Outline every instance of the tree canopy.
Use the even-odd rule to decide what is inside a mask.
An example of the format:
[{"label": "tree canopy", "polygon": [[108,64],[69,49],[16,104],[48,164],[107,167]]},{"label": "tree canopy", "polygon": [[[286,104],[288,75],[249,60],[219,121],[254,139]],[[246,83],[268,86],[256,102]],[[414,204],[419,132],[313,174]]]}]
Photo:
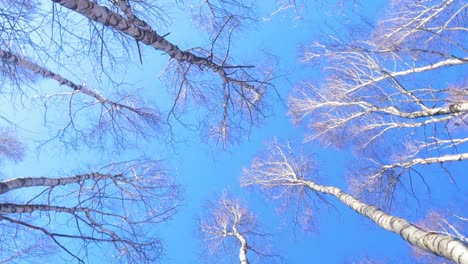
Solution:
[{"label": "tree canopy", "polygon": [[309,263],[354,263],[441,262],[468,263],[466,202],[468,193],[466,180],[468,97],[467,1],[463,0],[358,1],[237,0],[169,1],[128,0],[54,0],[46,1],[0,0],[0,214],[0,263],[56,262],[101,263]]}]

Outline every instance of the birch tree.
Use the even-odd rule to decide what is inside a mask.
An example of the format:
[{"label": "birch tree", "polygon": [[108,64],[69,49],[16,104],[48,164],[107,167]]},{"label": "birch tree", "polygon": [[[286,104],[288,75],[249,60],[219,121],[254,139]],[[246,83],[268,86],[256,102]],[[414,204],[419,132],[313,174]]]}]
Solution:
[{"label": "birch tree", "polygon": [[216,202],[207,204],[207,214],[201,218],[199,223],[201,236],[211,255],[221,253],[228,256],[234,250],[238,249],[238,256],[237,261],[242,264],[256,263],[250,259],[251,255],[249,252],[257,255],[261,258],[270,257],[274,257],[266,252],[265,239],[266,234],[261,232],[256,218],[251,211],[242,205],[239,200],[230,198],[225,192]]},{"label": "birch tree", "polygon": [[310,82],[299,86],[289,100],[290,114],[296,122],[308,121],[310,132],[307,140],[313,140],[342,149],[351,146],[365,161],[366,175],[355,175],[353,183],[357,192],[384,193],[388,199],[401,183],[419,179],[423,182],[428,179],[419,173],[420,166],[441,165],[467,160],[466,119],[468,115],[468,89],[465,76],[460,72],[466,72],[468,60],[466,41],[467,5],[465,1],[446,0],[442,1],[393,1],[391,11],[370,34],[364,33],[362,39],[349,39],[331,35],[330,41],[318,42],[311,45],[304,55],[304,62],[324,64],[325,81],[317,84]]},{"label": "birch tree", "polygon": [[444,257],[457,263],[466,263],[468,260],[468,247],[461,241],[451,236],[426,231],[419,227],[402,218],[388,214],[375,206],[365,203],[335,186],[329,186],[318,183],[310,173],[314,170],[314,166],[313,161],[306,156],[295,156],[289,144],[285,148],[276,142],[274,142],[264,155],[254,159],[250,167],[244,169],[241,178],[241,185],[246,187],[251,186],[257,186],[268,193],[274,198],[280,198],[294,195],[298,195],[303,192],[309,192],[331,196],[335,197],[339,201],[361,215],[369,219],[382,228],[391,232],[398,234],[410,244],[422,250]]},{"label": "birch tree", "polygon": [[[54,103],[53,99],[70,97],[69,108],[77,109],[69,113],[70,119],[77,118],[75,112],[89,110],[83,116],[92,111],[105,113],[112,117],[118,117],[110,122],[103,121],[122,139],[122,132],[129,128],[124,124],[119,126],[118,119],[122,119],[133,126],[142,123],[154,128],[165,127],[172,133],[172,122],[185,122],[183,114],[188,111],[197,111],[204,115],[200,120],[186,122],[198,123],[204,135],[224,143],[238,139],[262,119],[264,108],[263,99],[272,78],[272,68],[268,66],[238,63],[231,55],[231,43],[235,37],[236,29],[244,18],[234,14],[230,6],[217,6],[211,14],[200,12],[202,18],[213,16],[211,20],[215,25],[210,30],[211,39],[206,47],[181,48],[169,40],[171,35],[160,32],[167,28],[165,21],[170,19],[163,3],[154,4],[149,1],[102,1],[74,0],[45,2],[32,7],[20,1],[13,1],[1,10],[4,25],[13,25],[0,35],[0,40],[4,43],[3,56],[7,53],[19,57],[68,80],[67,84],[81,85],[82,89],[75,89],[73,94],[60,92],[41,96],[50,106]],[[161,118],[155,105],[146,106],[137,93],[126,85],[124,77],[129,65],[142,64],[147,52],[165,55],[162,60],[167,60],[168,64],[162,75],[172,96],[172,106],[164,110],[165,117]],[[32,75],[55,79],[49,74],[43,74],[26,66],[19,61],[12,61],[11,57],[3,59],[3,72],[9,73],[4,76],[24,89],[25,83],[30,85],[29,78],[23,78],[25,71]],[[92,95],[95,100],[74,106],[75,93],[90,94],[85,91],[91,91],[124,107],[103,107],[101,100]],[[70,120],[64,129],[77,134],[71,141],[88,131],[73,126]],[[93,114],[98,120],[95,131],[100,131],[101,114]],[[153,131],[140,130],[140,134],[155,135]],[[28,9],[30,18],[20,11]],[[145,109],[144,114],[130,110]],[[239,4],[242,12],[250,10]],[[130,113],[116,113],[115,109]],[[114,96],[108,95],[108,91],[114,91]],[[102,106],[96,110],[90,106]],[[20,32],[19,37],[14,32]]]},{"label": "birch tree", "polygon": [[[33,248],[32,254],[40,249],[46,252],[58,252],[62,258],[67,255],[81,263],[86,263],[89,257],[106,251],[93,252],[97,249],[106,249],[109,257],[121,262],[146,263],[155,261],[161,254],[161,244],[154,229],[157,225],[169,219],[176,211],[180,197],[179,187],[160,168],[159,162],[149,161],[134,161],[132,162],[116,163],[88,173],[69,176],[53,177],[27,177],[10,179],[0,182],[0,220],[3,250],[0,254],[0,261],[17,258],[22,259],[30,258],[26,249]],[[11,233],[16,234],[12,240]],[[24,255],[17,253],[25,251]]]},{"label": "birch tree", "polygon": [[[108,135],[111,135],[116,145],[123,146],[130,144],[126,138],[129,134],[149,137],[151,133],[156,133],[157,129],[160,125],[160,114],[152,108],[144,107],[143,100],[136,95],[128,95],[120,97],[116,100],[107,98],[97,90],[89,87],[85,84],[78,84],[46,68],[16,54],[0,49],[0,57],[4,65],[16,68],[20,68],[23,74],[37,75],[56,82],[56,83],[68,88],[68,89],[62,92],[50,94],[43,94],[37,97],[43,100],[45,104],[55,98],[69,98],[67,113],[62,115],[63,118],[68,119],[66,126],[59,130],[54,136],[66,143],[66,138],[70,131],[75,132],[70,143],[77,145],[81,142],[91,144],[94,138],[98,143]],[[88,97],[89,98],[80,100],[74,97]],[[19,70],[15,69],[16,75]],[[87,117],[86,121],[83,117]]]},{"label": "birch tree", "polygon": [[[174,119],[183,123],[181,116],[187,111],[199,111],[206,115],[200,122],[205,133],[224,143],[246,132],[263,117],[263,97],[271,85],[272,68],[240,63],[232,57],[231,45],[238,22],[227,9],[217,9],[216,18],[221,18],[211,30],[211,38],[206,46],[181,48],[169,38],[178,32],[168,33],[164,20],[169,19],[163,3],[151,1],[41,1],[0,0],[0,24],[2,95],[20,96],[21,100],[42,101],[45,109],[44,123],[47,127],[65,119],[65,126],[50,128],[56,130],[52,137],[61,139],[59,147],[64,143],[76,146],[89,145],[96,138],[100,147],[129,146],[138,145],[139,136],[157,136],[154,130],[167,124],[171,130]],[[153,162],[113,164],[91,173],[60,177],[24,177],[1,182],[0,218],[2,235],[12,232],[20,235],[4,240],[0,261],[25,260],[25,255],[15,253],[41,248],[46,252],[60,251],[81,262],[86,262],[95,247],[114,247],[113,257],[124,262],[153,262],[161,253],[161,246],[153,231],[154,225],[170,218],[176,209],[179,195],[178,187],[158,169],[160,165]],[[149,51],[160,56],[168,65],[163,74],[168,80],[167,85],[173,96],[171,106],[160,114],[156,105],[144,101],[136,89],[125,84],[125,75],[129,67],[145,63],[145,56]],[[40,84],[43,79],[63,86],[55,90]],[[115,141],[108,145],[108,131]],[[23,246],[18,245],[19,240],[32,242]],[[14,110],[16,100],[7,101]],[[192,105],[205,107],[202,112]],[[50,250],[45,248],[45,244],[53,245]],[[57,108],[60,103],[67,111]],[[32,191],[22,194],[25,188]],[[54,118],[50,122],[49,111]],[[164,90],[155,91],[164,95]],[[224,42],[220,45],[221,35]]]}]

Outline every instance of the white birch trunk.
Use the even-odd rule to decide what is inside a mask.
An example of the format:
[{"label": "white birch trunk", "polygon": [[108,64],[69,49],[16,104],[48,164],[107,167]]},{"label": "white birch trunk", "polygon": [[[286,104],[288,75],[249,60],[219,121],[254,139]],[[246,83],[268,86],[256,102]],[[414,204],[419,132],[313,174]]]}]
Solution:
[{"label": "white birch trunk", "polygon": [[42,76],[46,78],[52,79],[56,81],[61,85],[67,86],[76,91],[79,91],[85,94],[94,98],[98,101],[103,104],[108,104],[113,106],[117,106],[128,109],[134,111],[137,110],[129,106],[120,104],[109,100],[85,87],[86,86],[76,84],[60,75],[49,70],[22,57],[10,52],[0,49],[0,59],[8,63],[11,63],[26,69],[34,73]]},{"label": "white birch trunk", "polygon": [[468,57],[466,58],[457,58],[449,59],[425,66],[417,67],[411,69],[399,71],[391,72],[387,72],[383,75],[369,80],[355,86],[350,89],[347,94],[351,94],[364,87],[372,85],[387,79],[392,78],[403,76],[412,75],[410,74],[425,72],[429,71],[433,71],[440,68],[449,67],[459,65],[468,64]]},{"label": "white birch trunk", "polygon": [[428,108],[422,111],[410,112],[402,112],[393,107],[387,108],[378,108],[374,111],[380,111],[397,116],[413,119],[414,118],[429,117],[441,115],[455,114],[458,113],[468,112],[468,103],[457,103],[455,104],[451,104],[447,106],[438,108]]},{"label": "white birch trunk", "polygon": [[11,179],[0,182],[0,195],[13,190],[25,187],[53,186],[68,185],[66,184],[76,183],[91,179],[101,179],[108,178],[117,177],[117,175],[106,174],[96,173],[86,174],[78,175],[71,177],[52,178],[42,177],[33,177],[19,178]]},{"label": "white birch trunk", "polygon": [[468,159],[468,153],[462,153],[460,154],[454,154],[446,155],[438,157],[422,158],[418,158],[405,162],[397,163],[389,165],[385,165],[380,168],[384,171],[397,168],[410,168],[417,165],[427,165],[435,163],[441,163],[466,160]]},{"label": "white birch trunk", "polygon": [[81,212],[90,211],[90,208],[84,208],[78,207],[72,208],[60,206],[47,205],[41,204],[28,204],[26,205],[20,204],[4,203],[0,203],[0,214],[11,214],[18,213],[16,214],[27,213],[31,213],[35,211],[48,211],[68,213],[73,214],[77,212]]},{"label": "white birch trunk", "polygon": [[404,219],[387,214],[380,209],[362,202],[338,188],[333,186],[325,186],[316,184],[310,181],[301,181],[302,184],[307,186],[314,191],[335,196],[341,201],[358,213],[370,219],[381,227],[387,230],[400,235],[403,239],[407,241],[412,245],[424,250],[449,259],[459,264],[468,264],[468,247],[461,241],[452,237],[431,232],[427,232],[412,224]]},{"label": "white birch trunk", "polygon": [[176,45],[168,41],[153,30],[146,30],[137,26],[121,15],[108,9],[107,7],[99,5],[89,0],[51,0],[84,16],[93,21],[101,23],[112,28],[117,31],[129,36],[136,40],[163,52],[167,53],[170,57],[175,59],[180,62],[187,62],[194,65],[207,67],[216,72],[226,81],[228,78],[221,65],[217,65],[208,59],[197,56],[191,52],[183,51]]},{"label": "white birch trunk", "polygon": [[235,227],[233,227],[233,232],[235,236],[239,241],[240,243],[239,256],[240,264],[249,264],[247,256],[248,245],[246,239],[239,233]]}]

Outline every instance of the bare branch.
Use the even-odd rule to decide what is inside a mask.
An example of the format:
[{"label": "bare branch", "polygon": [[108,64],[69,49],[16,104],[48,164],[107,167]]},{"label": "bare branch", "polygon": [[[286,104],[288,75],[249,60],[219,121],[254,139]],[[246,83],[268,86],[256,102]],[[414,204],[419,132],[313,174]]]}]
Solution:
[{"label": "bare branch", "polygon": [[[391,10],[379,23],[372,36],[353,39],[337,36],[327,36],[327,40],[313,43],[304,54],[304,62],[317,63],[323,71],[324,81],[317,85],[311,82],[298,86],[289,99],[290,114],[295,122],[307,122],[310,130],[306,140],[316,141],[326,146],[330,145],[340,149],[352,147],[362,164],[361,168],[352,172],[351,181],[356,189],[363,189],[367,184],[375,194],[393,198],[395,185],[403,183],[401,176],[405,173],[414,172],[417,165],[441,164],[446,161],[464,161],[466,149],[465,130],[467,126],[468,107],[466,78],[457,73],[464,71],[468,62],[468,48],[466,44],[466,11],[468,7],[463,1],[394,1]],[[426,186],[425,177],[416,172]],[[444,76],[443,82],[436,76]],[[362,167],[366,168],[364,177]],[[382,180],[384,173],[387,180]]]},{"label": "bare branch", "polygon": [[[242,264],[247,264],[250,262],[248,258],[248,251],[257,254],[260,258],[273,257],[265,252],[265,238],[266,234],[261,233],[255,216],[246,208],[242,206],[239,200],[230,198],[227,193],[223,193],[219,200],[214,203],[210,203],[208,206],[209,213],[200,220],[200,230],[203,241],[207,244],[211,254],[215,254],[223,248],[228,248],[226,250],[234,250],[239,247],[238,261]],[[264,244],[261,248],[257,245]],[[263,241],[257,241],[259,237]]]},{"label": "bare branch", "polygon": [[[1,219],[15,226],[37,231],[36,235],[41,234],[47,239],[51,239],[56,245],[78,261],[83,262],[88,253],[92,251],[92,245],[112,245],[120,259],[132,262],[141,262],[153,261],[161,255],[161,246],[154,233],[149,229],[154,229],[154,225],[165,221],[171,218],[177,208],[180,197],[179,187],[161,171],[157,162],[149,161],[111,164],[94,173],[83,174],[70,177],[50,178],[21,178],[4,181],[0,183],[2,194],[19,190],[29,187],[40,192],[34,196],[34,191],[28,191],[32,197],[28,202],[0,202]],[[37,217],[41,216],[47,218],[46,222],[31,217]],[[73,247],[70,246],[70,241],[75,241]],[[69,223],[63,227],[60,223]]]},{"label": "bare branch", "polygon": [[[222,94],[224,108],[229,110],[216,111],[224,117],[209,118],[210,122],[215,123],[208,126],[209,131],[213,126],[222,140],[230,138],[222,134],[226,134],[231,130],[239,126],[243,127],[247,124],[247,129],[256,122],[261,114],[260,99],[270,85],[268,82],[271,77],[269,71],[260,74],[260,77],[254,77],[254,72],[244,65],[236,65],[231,63],[229,47],[224,55],[216,55],[205,49],[196,49],[182,50],[176,45],[170,42],[150,28],[142,27],[135,24],[135,18],[131,21],[118,13],[114,12],[107,7],[87,0],[52,0],[57,3],[86,17],[92,21],[100,23],[129,38],[153,48],[170,56],[172,64],[172,71],[178,74],[177,83],[184,89],[197,95],[197,90],[193,91],[193,81],[190,76],[207,70],[216,75],[219,80],[215,82],[216,94]],[[176,98],[175,105],[179,105],[182,101]],[[130,12],[125,13],[132,18]],[[215,104],[219,106],[219,101]],[[209,108],[215,106],[208,105]],[[229,118],[225,118],[226,113]]]},{"label": "bare branch", "polygon": [[[101,105],[101,110],[97,120],[97,124],[91,128],[90,134],[100,134],[109,131],[114,135],[116,142],[122,144],[123,139],[126,131],[131,131],[135,134],[147,135],[144,131],[144,126],[155,130],[159,125],[160,121],[159,114],[154,110],[147,108],[138,108],[130,97],[122,99],[122,102],[117,102],[106,98],[95,89],[91,89],[83,85],[77,84],[65,78],[58,74],[47,69],[20,56],[4,50],[0,50],[0,58],[4,63],[8,63],[32,72],[45,78],[57,81],[60,85],[64,85],[71,89],[70,93],[62,94],[55,94],[41,97],[48,100],[52,97],[61,96],[70,96],[69,115],[68,113],[69,120],[68,124],[61,133],[61,137],[65,137],[68,129],[74,130],[79,134],[84,128],[75,122],[75,119],[80,119],[78,113],[82,111],[86,113],[84,109],[97,105]],[[72,106],[71,102],[77,92],[93,98],[93,101],[84,104],[84,106]]]},{"label": "bare branch", "polygon": [[[290,193],[297,193],[301,191],[301,188],[306,188],[311,192],[324,194],[333,196],[359,214],[368,218],[381,227],[391,232],[398,234],[409,243],[421,249],[454,261],[457,263],[463,263],[468,261],[468,247],[458,240],[448,236],[428,232],[412,224],[405,219],[390,215],[378,208],[374,206],[364,203],[340,189],[334,186],[327,186],[316,183],[307,172],[311,170],[312,163],[300,156],[296,157],[293,153],[289,152],[289,147],[284,148],[277,143],[273,143],[266,157],[258,157],[252,163],[251,167],[243,170],[241,181],[241,186],[258,186],[265,190],[272,190],[279,189],[282,194],[289,195],[280,190],[289,189]],[[298,160],[304,160],[304,162],[297,163]],[[296,164],[300,164],[299,168]]]},{"label": "bare branch", "polygon": [[[452,213],[444,212],[430,211],[427,215],[425,219],[419,222],[418,225],[430,232],[451,236],[457,238],[466,243],[468,243],[468,237],[464,234],[468,223],[467,220]],[[428,254],[428,253],[417,248],[413,248],[413,253],[418,261],[423,261],[429,263],[439,263],[442,261],[440,257]]]}]

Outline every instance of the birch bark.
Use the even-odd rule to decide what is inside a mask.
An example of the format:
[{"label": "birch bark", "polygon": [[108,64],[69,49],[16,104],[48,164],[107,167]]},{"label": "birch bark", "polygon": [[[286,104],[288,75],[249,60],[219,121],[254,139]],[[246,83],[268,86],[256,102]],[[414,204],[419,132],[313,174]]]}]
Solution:
[{"label": "birch bark", "polygon": [[242,214],[238,215],[235,215],[235,220],[232,227],[233,235],[238,239],[240,244],[239,255],[240,264],[248,264],[249,262],[247,257],[247,253],[248,247],[247,241],[243,235],[237,230],[237,226],[240,220],[241,220]]},{"label": "birch bark", "polygon": [[96,99],[100,103],[105,105],[106,104],[111,107],[115,107],[124,108],[130,111],[135,112],[139,111],[137,108],[127,105],[115,102],[108,99],[104,97],[98,93],[93,91],[82,85],[77,84],[50,70],[44,67],[30,61],[20,56],[10,52],[0,49],[0,59],[4,61],[24,68],[35,73],[36,74],[57,81],[61,85],[67,86],[75,91],[78,91]]},{"label": "birch bark", "polygon": [[381,227],[391,232],[398,234],[405,240],[412,245],[420,249],[449,259],[459,264],[468,264],[468,247],[461,241],[451,236],[427,231],[411,223],[405,219],[391,215],[387,213],[375,206],[365,203],[337,187],[317,184],[313,179],[313,174],[316,169],[309,157],[303,155],[295,156],[292,152],[291,147],[288,142],[286,150],[276,142],[274,142],[265,157],[259,157],[255,158],[250,167],[243,170],[241,181],[241,185],[245,187],[257,185],[262,189],[269,192],[273,198],[286,197],[289,199],[294,196],[300,197],[311,196],[303,193],[305,188],[306,189],[318,194],[324,194],[334,196],[347,206],[361,215],[371,220]]},{"label": "birch bark", "polygon": [[163,51],[171,57],[180,62],[186,62],[201,67],[203,66],[208,68],[220,75],[224,82],[230,82],[227,72],[223,69],[224,65],[219,65],[207,58],[200,57],[188,51],[183,51],[176,45],[168,41],[153,30],[144,29],[137,26],[121,15],[110,10],[106,6],[101,6],[89,0],[51,0],[86,17],[91,20],[113,28],[115,30],[131,37],[140,42],[152,47],[157,50]]},{"label": "birch bark", "polygon": [[118,176],[114,175],[97,173],[91,173],[89,174],[83,174],[70,177],[53,178],[41,177],[31,177],[19,178],[11,179],[0,182],[0,194],[3,194],[13,190],[22,188],[27,187],[52,186],[56,186],[65,185],[73,183],[78,183],[86,180],[93,179],[95,180],[116,177]]},{"label": "birch bark", "polygon": [[468,247],[461,241],[450,236],[442,235],[432,232],[425,231],[406,220],[386,213],[377,207],[364,203],[352,196],[346,193],[339,188],[332,186],[319,185],[311,181],[300,181],[301,184],[310,188],[311,190],[325,194],[329,194],[336,197],[343,203],[358,213],[368,218],[384,229],[400,235],[405,240],[411,244],[425,251],[428,251],[451,260],[459,264],[468,264]]}]

